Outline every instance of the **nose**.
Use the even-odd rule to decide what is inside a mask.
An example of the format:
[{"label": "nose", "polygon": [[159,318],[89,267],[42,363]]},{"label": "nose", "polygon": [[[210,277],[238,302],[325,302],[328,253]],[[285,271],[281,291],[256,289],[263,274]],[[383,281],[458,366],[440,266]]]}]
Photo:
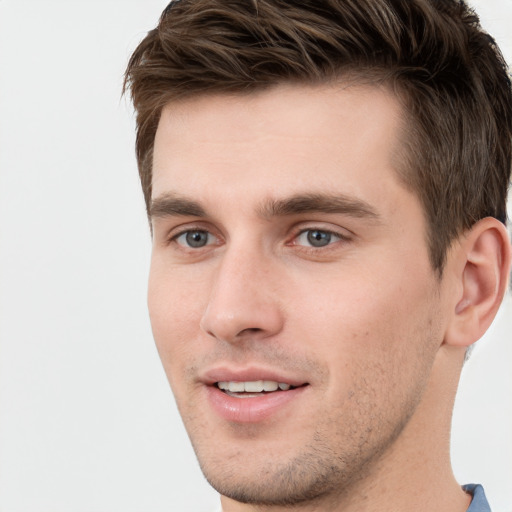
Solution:
[{"label": "nose", "polygon": [[254,251],[233,249],[227,249],[216,267],[208,303],[204,311],[200,324],[201,329],[210,336],[224,342],[237,343],[246,340],[253,340],[269,338],[281,331],[284,323],[284,317],[280,302],[278,281],[276,273],[278,269],[273,268],[272,263],[260,253]]}]

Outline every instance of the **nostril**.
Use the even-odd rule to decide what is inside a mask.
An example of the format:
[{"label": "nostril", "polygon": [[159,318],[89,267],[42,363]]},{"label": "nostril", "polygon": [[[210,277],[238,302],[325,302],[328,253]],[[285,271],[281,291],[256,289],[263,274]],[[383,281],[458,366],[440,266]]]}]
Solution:
[{"label": "nostril", "polygon": [[237,337],[242,337],[245,335],[253,335],[262,332],[262,329],[260,328],[246,328],[242,330],[237,334]]}]

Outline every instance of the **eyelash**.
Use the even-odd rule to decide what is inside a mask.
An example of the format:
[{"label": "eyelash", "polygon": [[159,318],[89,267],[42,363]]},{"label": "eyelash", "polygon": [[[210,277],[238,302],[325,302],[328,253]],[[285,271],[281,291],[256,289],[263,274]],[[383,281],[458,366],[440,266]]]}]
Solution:
[{"label": "eyelash", "polygon": [[194,227],[192,226],[175,233],[173,233],[168,237],[167,242],[169,244],[175,244],[186,250],[190,250],[195,251],[203,248],[213,244],[209,243],[202,247],[196,248],[184,245],[179,243],[178,240],[181,237],[191,233],[206,233],[210,237],[214,237],[218,239],[221,238],[213,234],[210,230],[205,227],[200,226]]},{"label": "eyelash", "polygon": [[[319,251],[321,249],[328,250],[334,245],[338,242],[348,242],[352,239],[345,234],[335,231],[327,229],[323,229],[318,227],[308,227],[301,230],[293,236],[291,245],[297,246],[305,250]],[[299,237],[308,233],[312,233],[317,232],[329,237],[328,244],[321,246],[305,245],[301,245],[297,243]],[[332,241],[330,238],[335,237],[337,240]]]},{"label": "eyelash", "polygon": [[[317,226],[310,227],[301,229],[294,233],[290,240],[292,240],[285,245],[298,247],[301,250],[315,252],[319,252],[320,250],[327,251],[331,249],[338,242],[347,243],[351,241],[351,237],[343,233],[336,231],[327,229],[323,229]],[[222,240],[222,238],[214,234],[207,228],[203,226],[191,226],[176,233],[172,233],[167,239],[167,244],[175,244],[184,250],[196,252],[196,251],[215,244],[208,241],[205,245],[198,247],[192,247],[178,242],[179,238],[191,233],[206,233],[207,236]],[[330,238],[324,246],[302,245],[297,242],[301,236],[315,231]],[[337,239],[332,241],[332,237]]]}]

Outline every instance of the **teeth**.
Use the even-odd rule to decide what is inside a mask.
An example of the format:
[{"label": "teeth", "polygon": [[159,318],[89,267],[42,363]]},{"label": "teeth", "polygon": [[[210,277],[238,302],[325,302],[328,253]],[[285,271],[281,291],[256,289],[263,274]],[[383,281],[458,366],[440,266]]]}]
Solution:
[{"label": "teeth", "polygon": [[245,387],[243,382],[230,382],[232,383],[227,383],[228,385],[228,390],[234,392],[243,392],[245,391]]},{"label": "teeth", "polygon": [[270,392],[275,391],[279,389],[285,391],[290,389],[291,385],[284,383],[279,383],[275,381],[260,380],[256,381],[248,381],[244,382],[228,381],[217,382],[219,389],[235,393],[247,392],[250,393],[258,393],[263,391]]},{"label": "teeth", "polygon": [[246,392],[258,393],[264,390],[263,381],[259,380],[261,381],[249,381],[244,383],[245,391]]},{"label": "teeth", "polygon": [[279,384],[277,382],[273,381],[263,381],[263,390],[268,392],[275,391],[279,388]]}]

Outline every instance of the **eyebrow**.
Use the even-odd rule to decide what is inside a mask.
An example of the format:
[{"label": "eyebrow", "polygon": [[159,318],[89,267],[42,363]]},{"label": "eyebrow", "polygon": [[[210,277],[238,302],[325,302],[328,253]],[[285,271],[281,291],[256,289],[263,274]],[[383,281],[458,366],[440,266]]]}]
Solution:
[{"label": "eyebrow", "polygon": [[187,198],[179,196],[173,193],[167,193],[151,200],[149,211],[149,218],[161,218],[169,216],[181,216],[202,217],[206,217],[207,214],[203,207],[197,202]]},{"label": "eyebrow", "polygon": [[[344,195],[318,194],[300,194],[281,199],[267,199],[257,210],[257,214],[261,217],[268,220],[275,217],[281,217],[309,213],[341,214],[356,218],[379,220],[380,216],[370,204],[360,199]],[[166,193],[151,201],[149,212],[150,218],[159,218],[176,216],[207,217],[208,213],[199,203],[189,198],[172,193]]]},{"label": "eyebrow", "polygon": [[260,209],[259,214],[264,218],[268,218],[306,213],[314,213],[341,214],[357,218],[365,218],[378,221],[380,217],[376,210],[367,202],[356,198],[344,195],[318,194],[302,194],[283,199],[274,199],[266,201]]}]

